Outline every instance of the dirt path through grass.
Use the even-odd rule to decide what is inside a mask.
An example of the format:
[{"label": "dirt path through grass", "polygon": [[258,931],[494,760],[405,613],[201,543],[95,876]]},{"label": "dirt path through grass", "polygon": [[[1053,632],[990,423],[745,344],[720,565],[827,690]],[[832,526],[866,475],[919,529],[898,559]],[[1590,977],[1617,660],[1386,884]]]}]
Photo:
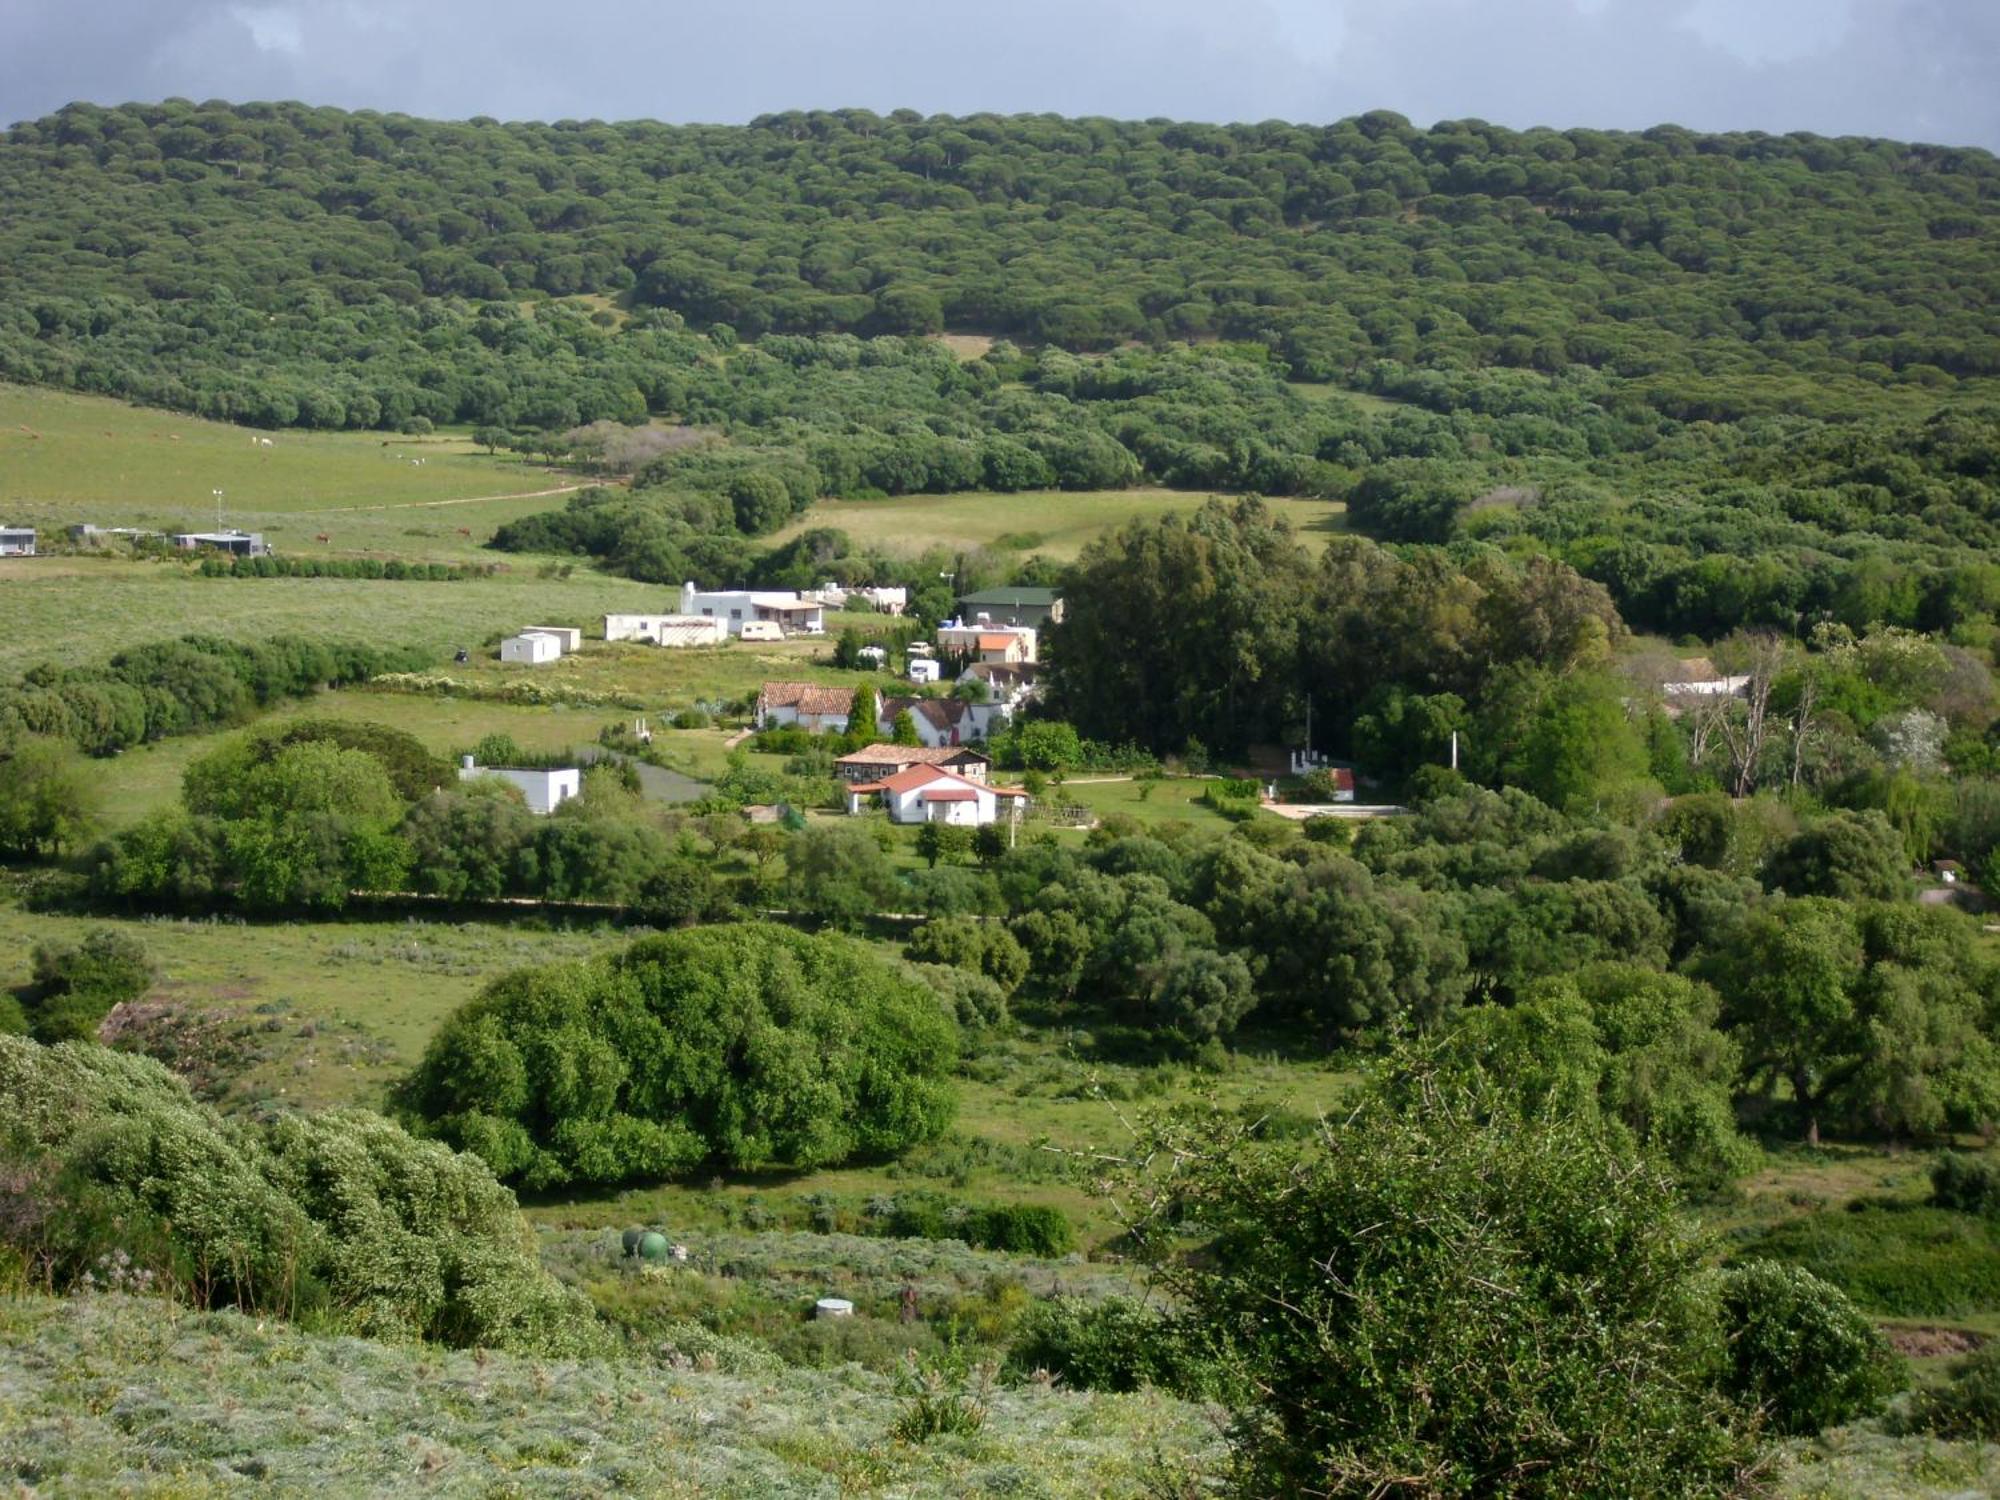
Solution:
[{"label": "dirt path through grass", "polygon": [[497,501],[547,497],[571,493],[589,487],[583,484],[573,484],[535,491],[362,506],[350,506],[289,512],[293,516],[307,516],[392,511],[423,508],[439,508]]}]

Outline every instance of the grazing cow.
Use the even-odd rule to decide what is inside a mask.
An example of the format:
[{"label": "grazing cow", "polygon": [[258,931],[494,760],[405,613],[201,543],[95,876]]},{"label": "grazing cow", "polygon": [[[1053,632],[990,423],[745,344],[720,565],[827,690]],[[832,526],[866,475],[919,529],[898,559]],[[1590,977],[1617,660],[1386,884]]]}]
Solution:
[{"label": "grazing cow", "polygon": [[460,527],[457,530],[457,535],[463,538],[469,538],[472,534],[470,528]]},{"label": "grazing cow", "polygon": [[315,540],[320,543],[325,544],[330,543],[330,535],[326,533],[321,533],[316,535]]},{"label": "grazing cow", "polygon": [[267,437],[257,439],[259,446],[269,448],[274,446],[273,440]]}]

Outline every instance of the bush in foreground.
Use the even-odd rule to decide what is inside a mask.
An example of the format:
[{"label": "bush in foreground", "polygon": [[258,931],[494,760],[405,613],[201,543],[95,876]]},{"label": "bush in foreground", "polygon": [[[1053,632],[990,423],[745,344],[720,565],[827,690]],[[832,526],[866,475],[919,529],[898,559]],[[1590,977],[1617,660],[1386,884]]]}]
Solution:
[{"label": "bush in foreground", "polygon": [[739,924],[649,938],[603,960],[520,971],[497,981],[445,1023],[405,1089],[405,1101],[429,1129],[486,1159],[498,1174],[538,1188],[570,1183],[616,1184],[673,1177],[709,1160],[736,1169],[826,1166],[858,1156],[888,1156],[939,1134],[951,1119],[958,1034],[935,994],[849,939],[760,924]]},{"label": "bush in foreground", "polygon": [[[1751,1452],[1744,1414],[1718,1387],[1724,1346],[1713,1297],[1705,1294],[1704,1247],[1682,1218],[1672,1177],[1617,1147],[1587,1121],[1521,1113],[1476,1077],[1370,1097],[1342,1127],[1295,1143],[1220,1131],[1214,1117],[1168,1119],[1147,1143],[1158,1187],[1140,1231],[1203,1343],[1227,1351],[1232,1377],[1253,1393],[1234,1428],[1244,1491],[1252,1494],[1598,1496],[1718,1495],[1735,1487]],[[1195,1258],[1177,1252],[1191,1231],[1204,1241]]]},{"label": "bush in foreground", "polygon": [[0,1200],[0,1235],[39,1279],[63,1289],[112,1267],[123,1284],[167,1289],[202,1307],[232,1306],[371,1334],[560,1354],[584,1352],[598,1340],[585,1302],[542,1271],[513,1197],[479,1160],[412,1137],[385,1119],[360,1112],[284,1117],[264,1128],[223,1120],[157,1062],[74,1042],[51,1048],[0,1036],[0,1154],[11,1166]]}]

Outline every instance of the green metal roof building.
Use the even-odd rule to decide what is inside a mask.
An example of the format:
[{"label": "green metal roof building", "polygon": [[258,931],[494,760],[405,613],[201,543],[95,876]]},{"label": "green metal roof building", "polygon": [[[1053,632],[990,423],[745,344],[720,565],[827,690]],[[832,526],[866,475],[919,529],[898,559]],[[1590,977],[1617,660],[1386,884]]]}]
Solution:
[{"label": "green metal roof building", "polygon": [[960,618],[967,623],[977,623],[982,617],[993,625],[1013,625],[1037,628],[1060,622],[1063,616],[1063,600],[1055,589],[1041,587],[1004,587],[974,592],[958,599]]}]

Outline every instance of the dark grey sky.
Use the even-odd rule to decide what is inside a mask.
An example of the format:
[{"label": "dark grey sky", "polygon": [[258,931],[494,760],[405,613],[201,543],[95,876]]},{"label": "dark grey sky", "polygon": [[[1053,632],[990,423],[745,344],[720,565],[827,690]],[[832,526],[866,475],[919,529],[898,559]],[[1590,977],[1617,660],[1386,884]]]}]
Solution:
[{"label": "dark grey sky", "polygon": [[1866,134],[2000,149],[2000,0],[565,0],[0,0],[0,121],[34,117],[68,101],[285,98],[447,117],[739,120],[783,108],[854,106],[962,113],[984,110],[1202,119],[1323,121],[1383,106],[1420,122],[1473,116],[1504,124],[1639,128],[1669,120],[1695,128]]}]

